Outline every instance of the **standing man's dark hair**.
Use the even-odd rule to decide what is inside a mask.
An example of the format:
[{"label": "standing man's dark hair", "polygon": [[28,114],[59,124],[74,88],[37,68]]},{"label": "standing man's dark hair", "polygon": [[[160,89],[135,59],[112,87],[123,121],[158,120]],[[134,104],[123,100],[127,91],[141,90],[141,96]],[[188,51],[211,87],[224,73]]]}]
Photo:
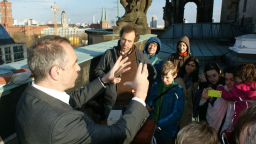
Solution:
[{"label": "standing man's dark hair", "polygon": [[239,144],[255,144],[256,142],[256,107],[256,102],[254,102],[248,107],[250,108],[246,109],[239,115],[238,120],[235,127],[236,143]]},{"label": "standing man's dark hair", "polygon": [[121,30],[120,31],[120,35],[119,33],[120,39],[122,37],[123,33],[129,33],[133,31],[134,33],[135,31],[135,37],[134,42],[136,42],[140,39],[140,35],[137,27],[135,26],[137,25],[129,24],[124,26],[123,26]]}]

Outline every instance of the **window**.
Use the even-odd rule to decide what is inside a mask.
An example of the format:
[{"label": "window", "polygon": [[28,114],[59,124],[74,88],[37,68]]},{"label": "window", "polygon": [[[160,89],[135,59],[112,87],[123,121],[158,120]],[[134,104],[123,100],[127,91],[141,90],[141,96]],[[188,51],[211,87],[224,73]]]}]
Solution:
[{"label": "window", "polygon": [[0,56],[0,64],[4,64],[4,59],[3,61],[2,56]]},{"label": "window", "polygon": [[6,63],[10,63],[11,61],[11,54],[7,55],[5,55],[5,59]]},{"label": "window", "polygon": [[15,53],[14,55],[14,59],[15,61],[19,60],[24,59],[24,57],[23,53]]},{"label": "window", "polygon": [[23,50],[22,46],[13,46],[13,49],[14,53],[17,52],[23,52]]},{"label": "window", "polygon": [[5,54],[10,54],[11,52],[10,47],[5,47]]}]

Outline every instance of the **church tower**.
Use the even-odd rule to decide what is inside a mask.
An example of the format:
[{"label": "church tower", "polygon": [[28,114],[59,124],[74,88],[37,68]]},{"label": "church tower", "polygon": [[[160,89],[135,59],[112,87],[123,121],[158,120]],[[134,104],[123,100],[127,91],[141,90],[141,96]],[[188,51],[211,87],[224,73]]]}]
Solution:
[{"label": "church tower", "polygon": [[100,27],[101,29],[105,29],[109,28],[109,23],[108,18],[107,7],[105,10],[105,14],[104,12],[104,8],[102,8],[102,14],[101,18]]},{"label": "church tower", "polygon": [[4,1],[0,2],[0,24],[2,24],[5,28],[8,27],[13,26],[12,11],[12,9],[11,2],[6,1],[8,0],[2,0]]},{"label": "church tower", "polygon": [[62,11],[61,18],[61,23],[63,28],[68,28],[68,23],[67,22],[66,15],[65,11]]}]

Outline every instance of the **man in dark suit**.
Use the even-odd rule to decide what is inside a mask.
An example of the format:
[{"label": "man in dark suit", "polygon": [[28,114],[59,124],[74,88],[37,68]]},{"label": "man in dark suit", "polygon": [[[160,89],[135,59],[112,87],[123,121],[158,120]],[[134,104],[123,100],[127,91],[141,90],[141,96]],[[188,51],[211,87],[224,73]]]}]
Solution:
[{"label": "man in dark suit", "polygon": [[96,124],[84,113],[76,110],[95,96],[96,96],[105,91],[105,85],[115,79],[120,79],[118,76],[122,73],[130,69],[128,66],[131,62],[127,62],[128,58],[121,60],[123,57],[119,57],[112,69],[104,76],[93,81],[84,87],[68,95],[64,91],[73,87],[78,75],[77,72],[81,70],[77,62],[77,57],[73,49],[66,38],[55,36],[45,36],[35,41],[29,50],[28,55],[28,65],[34,76],[35,80],[32,85],[29,85],[22,95],[18,103],[16,111],[16,131],[19,143],[29,143],[33,144],[38,143],[87,143],[98,144],[102,143],[106,144],[123,143],[128,143],[132,141],[135,135],[148,116],[148,113],[145,107],[145,101],[147,93],[147,88],[149,83],[147,79],[148,74],[147,65],[142,66],[142,64],[139,65],[135,79],[131,82],[126,82],[125,85],[131,86],[135,91],[134,98],[130,103],[128,108],[121,119],[115,124],[111,126],[101,125]]}]

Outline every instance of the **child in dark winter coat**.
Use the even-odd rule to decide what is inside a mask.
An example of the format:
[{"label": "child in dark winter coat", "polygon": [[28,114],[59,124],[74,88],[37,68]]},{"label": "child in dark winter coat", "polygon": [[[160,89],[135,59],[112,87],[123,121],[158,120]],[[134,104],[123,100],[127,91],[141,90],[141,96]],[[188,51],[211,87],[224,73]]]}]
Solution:
[{"label": "child in dark winter coat", "polygon": [[147,107],[150,113],[149,119],[151,119],[155,120],[157,124],[155,133],[154,135],[156,139],[157,143],[164,144],[166,143],[171,144],[173,141],[175,134],[177,130],[177,124],[183,113],[185,100],[184,95],[182,89],[174,80],[174,79],[177,75],[177,68],[172,61],[168,61],[162,65],[161,68],[161,82],[160,80],[154,83],[149,89],[148,96],[146,102],[148,106]]},{"label": "child in dark winter coat", "polygon": [[161,47],[161,43],[160,39],[159,39],[155,37],[151,37],[145,44],[144,47],[144,51],[147,55],[147,56],[149,59],[152,65],[153,65],[157,72],[157,75],[156,80],[160,79],[161,77],[160,70],[161,66],[163,63],[163,61],[158,57],[157,56],[160,51]]}]

